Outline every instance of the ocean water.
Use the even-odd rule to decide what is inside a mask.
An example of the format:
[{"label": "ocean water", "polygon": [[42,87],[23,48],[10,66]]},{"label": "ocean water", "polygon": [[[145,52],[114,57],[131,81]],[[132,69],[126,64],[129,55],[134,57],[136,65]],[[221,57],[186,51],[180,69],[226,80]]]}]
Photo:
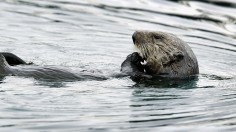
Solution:
[{"label": "ocean water", "polygon": [[54,131],[99,131],[104,132],[109,131],[154,131],[236,131],[236,17],[236,2],[232,0],[208,0],[202,1],[176,0],[86,0],[0,0],[0,52],[12,52],[28,62],[33,62],[38,65],[51,65],[75,69],[91,70],[106,75],[113,73],[119,73],[121,64],[128,54],[134,51],[131,36],[135,30],[152,30],[168,32],[177,35],[189,44],[197,57],[199,63],[200,73],[198,79],[179,84],[175,84],[170,81],[138,83],[134,82],[128,77],[111,77],[107,80],[61,81],[44,81],[26,77],[7,76],[1,79],[0,90],[0,131],[4,132],[11,131],[23,132],[28,131],[41,131],[45,132]]}]

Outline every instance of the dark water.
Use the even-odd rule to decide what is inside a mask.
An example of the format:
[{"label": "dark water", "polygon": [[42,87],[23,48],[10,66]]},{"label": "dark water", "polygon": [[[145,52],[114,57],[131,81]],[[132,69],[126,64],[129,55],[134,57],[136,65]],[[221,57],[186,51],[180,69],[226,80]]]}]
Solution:
[{"label": "dark water", "polygon": [[133,47],[131,36],[135,30],[156,30],[174,33],[190,44],[198,59],[200,68],[199,79],[178,84],[170,82],[151,82],[137,84],[128,78],[113,78],[103,81],[87,81],[67,82],[55,81],[49,82],[20,77],[5,77],[0,85],[0,131],[103,131],[186,131],[236,131],[236,18],[236,2],[231,0],[186,1],[144,0],[59,0],[0,0],[0,51],[11,52],[30,62],[40,65],[54,65],[63,66],[73,69],[95,69],[106,75],[113,72],[119,72],[121,63],[129,53],[133,52]]}]

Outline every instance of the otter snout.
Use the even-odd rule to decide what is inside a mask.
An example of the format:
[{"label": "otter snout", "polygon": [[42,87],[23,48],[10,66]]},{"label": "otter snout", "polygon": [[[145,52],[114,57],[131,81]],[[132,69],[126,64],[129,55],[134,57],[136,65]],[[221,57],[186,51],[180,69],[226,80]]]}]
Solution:
[{"label": "otter snout", "polygon": [[135,31],[132,36],[133,43],[135,44],[136,41],[137,31]]},{"label": "otter snout", "polygon": [[145,43],[145,39],[144,39],[145,37],[145,33],[141,31],[135,31],[132,36],[133,42],[136,46],[137,44],[141,43]]},{"label": "otter snout", "polygon": [[152,43],[152,33],[145,31],[135,31],[132,36],[133,43],[136,45],[147,44],[148,43]]}]

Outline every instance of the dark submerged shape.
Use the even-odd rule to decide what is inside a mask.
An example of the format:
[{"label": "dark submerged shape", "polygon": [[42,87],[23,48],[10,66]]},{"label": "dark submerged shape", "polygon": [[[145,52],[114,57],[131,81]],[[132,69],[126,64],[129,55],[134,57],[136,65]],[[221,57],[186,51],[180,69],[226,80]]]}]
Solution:
[{"label": "dark submerged shape", "polygon": [[[136,57],[136,58],[131,59],[136,61],[131,62],[130,66],[128,66],[126,62],[130,59],[129,55],[122,65],[121,71],[122,71],[132,76],[138,74],[142,73],[143,74],[150,75],[153,77],[158,76],[165,77],[178,78],[182,78],[189,77],[197,75],[199,71],[197,59],[189,45],[175,35],[163,32],[155,31],[157,32],[149,31],[136,31],[132,36],[133,41],[138,53],[134,53],[130,55]],[[124,68],[124,64],[128,67],[130,67],[130,71],[127,70],[128,68]],[[146,64],[142,65],[141,62],[144,62],[145,60]]]}]

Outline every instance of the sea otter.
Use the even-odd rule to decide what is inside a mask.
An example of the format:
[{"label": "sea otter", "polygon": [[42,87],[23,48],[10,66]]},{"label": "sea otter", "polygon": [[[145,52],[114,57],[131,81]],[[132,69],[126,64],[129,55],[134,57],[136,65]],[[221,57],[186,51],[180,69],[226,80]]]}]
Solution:
[{"label": "sea otter", "polygon": [[[191,49],[188,44],[183,41],[175,35],[163,32],[140,31],[136,31],[132,36],[134,44],[137,50],[137,51],[127,56],[124,62],[122,63],[121,68],[122,75],[127,75],[131,77],[134,81],[142,79],[150,79],[157,76],[175,78],[185,77],[189,77],[195,75],[199,73],[198,63],[196,57]],[[0,75],[3,76],[9,75],[18,76],[33,77],[39,79],[47,79],[80,80],[88,79],[97,80],[102,80],[110,78],[105,76],[101,75],[87,71],[75,72],[68,69],[49,66],[38,66],[31,63],[27,63],[23,60],[12,53],[2,52],[0,55]],[[118,74],[114,76],[119,76]],[[143,63],[146,62],[146,64]]]},{"label": "sea otter", "polygon": [[[199,69],[197,59],[189,45],[182,40],[176,36],[172,34],[158,31],[137,31],[133,33],[132,37],[134,45],[137,50],[138,51],[131,54],[131,55],[127,56],[126,60],[122,64],[121,71],[126,73],[132,76],[144,77],[144,75],[148,75],[153,77],[158,76],[164,77],[177,78],[188,77],[196,75],[199,73]],[[142,64],[144,62],[147,64]]]}]

